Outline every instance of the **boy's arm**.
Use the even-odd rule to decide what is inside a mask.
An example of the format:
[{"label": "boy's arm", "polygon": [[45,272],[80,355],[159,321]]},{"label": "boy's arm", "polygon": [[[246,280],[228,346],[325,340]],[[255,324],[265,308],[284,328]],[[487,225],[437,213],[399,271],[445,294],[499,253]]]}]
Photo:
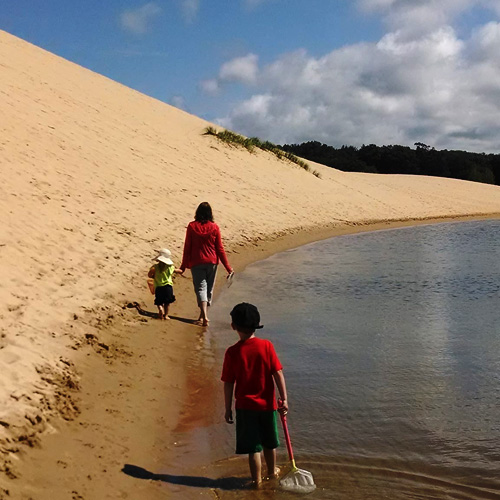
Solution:
[{"label": "boy's arm", "polygon": [[285,379],[282,370],[280,370],[272,374],[277,387],[282,403],[278,410],[285,415],[288,411],[287,393]]},{"label": "boy's arm", "polygon": [[148,277],[150,278],[154,278],[155,274],[155,266],[152,266],[149,271],[148,273]]},{"label": "boy's arm", "polygon": [[234,389],[234,382],[224,382],[224,389],[225,411],[225,421],[229,424],[233,424],[232,405],[232,401]]}]

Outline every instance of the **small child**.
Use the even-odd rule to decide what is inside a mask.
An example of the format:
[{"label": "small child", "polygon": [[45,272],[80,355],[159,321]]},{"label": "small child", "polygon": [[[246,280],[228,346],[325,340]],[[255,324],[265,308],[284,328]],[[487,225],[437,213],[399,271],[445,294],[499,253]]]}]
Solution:
[{"label": "small child", "polygon": [[261,471],[261,452],[263,452],[269,478],[277,478],[280,470],[276,466],[276,449],[279,445],[276,411],[277,407],[274,384],[276,383],[282,402],[278,411],[286,415],[288,408],[286,386],[281,364],[270,341],[255,337],[255,330],[262,328],[257,307],[248,303],[240,303],[234,307],[230,314],[232,319],[231,327],[238,333],[240,341],[227,349],[225,354],[221,379],[224,383],[225,419],[228,424],[233,424],[232,404],[233,392],[235,396],[236,422],[236,454],[248,454],[249,464],[253,485],[258,488],[262,482]]},{"label": "small child", "polygon": [[171,252],[167,249],[161,249],[155,260],[158,262],[152,266],[148,273],[148,277],[154,279],[155,293],[155,304],[158,308],[159,318],[167,320],[170,319],[168,315],[170,304],[176,300],[173,291],[173,273],[180,273],[180,269],[176,269],[171,258]]}]

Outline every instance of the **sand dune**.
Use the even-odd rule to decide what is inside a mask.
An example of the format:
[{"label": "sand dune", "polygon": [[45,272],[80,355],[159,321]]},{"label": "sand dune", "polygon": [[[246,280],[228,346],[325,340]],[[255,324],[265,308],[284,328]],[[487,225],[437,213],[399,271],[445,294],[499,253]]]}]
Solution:
[{"label": "sand dune", "polygon": [[45,429],[51,414],[71,418],[79,412],[70,394],[79,387],[74,365],[79,346],[94,344],[88,333],[120,318],[122,305],[131,290],[144,289],[144,276],[155,248],[169,247],[179,264],[185,228],[200,201],[210,201],[229,250],[306,229],[384,221],[500,213],[500,187],[440,178],[345,173],[312,163],[320,178],[260,150],[252,154],[202,134],[207,122],[130,89],[0,31],[0,63],[2,75],[0,161],[2,176],[0,203],[0,392],[0,450],[6,458],[24,441],[34,439],[36,432]]}]

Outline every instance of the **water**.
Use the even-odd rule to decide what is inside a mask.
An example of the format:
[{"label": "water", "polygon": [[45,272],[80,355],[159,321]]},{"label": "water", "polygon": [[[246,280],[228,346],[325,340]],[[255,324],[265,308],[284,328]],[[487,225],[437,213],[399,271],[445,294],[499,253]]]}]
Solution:
[{"label": "water", "polygon": [[[283,365],[289,392],[289,424],[298,466],[312,472],[319,488],[307,498],[336,499],[500,499],[500,235],[500,220],[423,226],[343,236],[288,251],[251,266],[235,278],[233,286],[220,295],[212,311],[212,325],[205,341],[213,354],[214,373],[219,376],[224,349],[238,338],[228,327],[230,309],[238,302],[247,301],[258,305],[265,328],[257,333],[273,342]],[[215,422],[204,430],[222,454],[232,455],[234,428]],[[248,475],[246,461],[237,458],[218,462],[218,474],[231,476]],[[269,483],[264,490],[244,498],[292,498]],[[242,492],[229,488],[220,492],[220,498],[235,499]],[[286,463],[285,446],[280,447],[279,462]]]}]

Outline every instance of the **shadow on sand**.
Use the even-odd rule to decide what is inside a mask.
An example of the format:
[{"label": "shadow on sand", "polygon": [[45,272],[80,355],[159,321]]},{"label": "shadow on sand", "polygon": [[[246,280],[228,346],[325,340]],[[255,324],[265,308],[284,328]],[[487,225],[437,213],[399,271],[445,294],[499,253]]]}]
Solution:
[{"label": "shadow on sand", "polygon": [[[152,318],[159,319],[159,314],[156,312],[149,311],[142,308],[138,302],[131,302],[126,304],[125,308],[129,308],[130,309],[135,308],[140,315]],[[199,326],[196,320],[191,319],[178,316],[169,315],[170,319],[194,325]]]},{"label": "shadow on sand", "polygon": [[158,481],[178,485],[202,488],[214,488],[224,490],[232,490],[249,489],[249,484],[248,478],[229,477],[214,479],[198,476],[186,476],[166,474],[157,474],[150,472],[143,468],[125,463],[122,472],[134,478]]}]

